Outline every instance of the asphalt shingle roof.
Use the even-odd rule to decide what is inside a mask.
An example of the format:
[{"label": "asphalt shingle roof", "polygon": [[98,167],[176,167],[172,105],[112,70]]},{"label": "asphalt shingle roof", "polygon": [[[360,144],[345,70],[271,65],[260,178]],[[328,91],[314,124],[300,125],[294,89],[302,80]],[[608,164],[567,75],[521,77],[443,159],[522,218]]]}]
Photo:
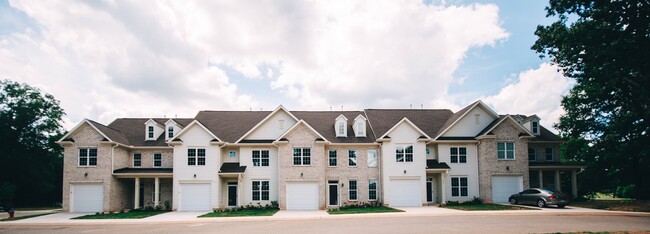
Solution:
[{"label": "asphalt shingle roof", "polygon": [[[118,131],[123,136],[119,139],[115,139],[111,136],[107,136],[114,141],[128,145],[139,146],[168,146],[165,142],[165,133],[161,134],[155,141],[145,141],[145,130],[146,132],[145,124],[150,118],[118,118],[108,125],[108,128]],[[180,125],[187,125],[194,119],[186,118],[173,118],[174,121]],[[170,119],[168,118],[151,118],[151,119],[164,126],[164,123]]]},{"label": "asphalt shingle roof", "polygon": [[251,129],[258,123],[271,113],[271,111],[200,111],[195,118],[197,120],[207,128],[221,140],[225,142],[234,143]]},{"label": "asphalt shingle roof", "polygon": [[[362,111],[292,111],[291,113],[299,119],[303,120],[328,140],[333,143],[371,143],[375,142],[375,137],[370,130],[368,124],[366,124],[366,137],[356,137],[353,128],[354,120],[357,116],[361,115],[367,118]],[[335,126],[335,119],[342,114],[348,119],[347,124],[347,137],[336,137]]]},{"label": "asphalt shingle roof", "polygon": [[430,137],[434,138],[441,129],[443,125],[453,114],[450,110],[444,109],[370,109],[366,109],[365,111],[376,137],[381,137],[396,124],[404,118],[407,118]]}]

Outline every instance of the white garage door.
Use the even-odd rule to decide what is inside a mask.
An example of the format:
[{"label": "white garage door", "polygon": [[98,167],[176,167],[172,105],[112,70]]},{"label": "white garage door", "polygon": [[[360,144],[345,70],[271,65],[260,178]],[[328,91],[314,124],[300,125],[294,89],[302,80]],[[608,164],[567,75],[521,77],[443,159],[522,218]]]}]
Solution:
[{"label": "white garage door", "polygon": [[396,207],[403,206],[421,206],[422,204],[420,185],[420,180],[390,180],[390,206]]},{"label": "white garage door", "polygon": [[71,212],[99,212],[103,211],[103,184],[71,184],[71,199],[72,201]]},{"label": "white garage door", "polygon": [[211,210],[211,186],[208,182],[203,184],[180,184],[181,192],[181,201],[179,211],[207,211]]},{"label": "white garage door", "polygon": [[287,183],[286,190],[286,199],[287,203],[286,208],[288,210],[318,210],[318,183]]},{"label": "white garage door", "polygon": [[513,194],[517,193],[523,190],[523,180],[522,176],[492,176],[492,195],[493,203],[504,203],[508,202],[508,198]]}]

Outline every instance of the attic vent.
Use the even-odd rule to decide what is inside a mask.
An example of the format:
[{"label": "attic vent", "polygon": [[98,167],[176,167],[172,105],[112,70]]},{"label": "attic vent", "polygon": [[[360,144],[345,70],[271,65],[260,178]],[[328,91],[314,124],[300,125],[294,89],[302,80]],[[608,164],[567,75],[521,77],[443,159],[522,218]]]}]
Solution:
[{"label": "attic vent", "polygon": [[285,120],[284,119],[280,119],[279,121],[278,119],[279,128],[280,130],[284,130],[285,129],[285,125],[284,124]]},{"label": "attic vent", "polygon": [[473,115],[475,116],[475,122],[476,124],[480,124],[480,116],[482,115],[478,114]]}]

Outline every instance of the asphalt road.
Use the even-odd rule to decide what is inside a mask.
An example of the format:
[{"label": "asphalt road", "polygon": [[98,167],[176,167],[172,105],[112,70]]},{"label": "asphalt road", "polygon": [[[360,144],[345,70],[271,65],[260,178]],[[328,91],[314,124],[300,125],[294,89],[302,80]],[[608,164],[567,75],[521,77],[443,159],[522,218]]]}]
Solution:
[{"label": "asphalt road", "polygon": [[544,215],[540,216],[528,215],[492,215],[488,216],[448,216],[426,217],[396,217],[335,219],[313,220],[267,221],[248,221],[205,223],[126,224],[120,225],[78,225],[70,226],[52,225],[14,226],[4,225],[0,226],[0,233],[340,233],[468,233],[541,233],[564,232],[593,231],[650,231],[650,217],[612,216],[552,216]]}]

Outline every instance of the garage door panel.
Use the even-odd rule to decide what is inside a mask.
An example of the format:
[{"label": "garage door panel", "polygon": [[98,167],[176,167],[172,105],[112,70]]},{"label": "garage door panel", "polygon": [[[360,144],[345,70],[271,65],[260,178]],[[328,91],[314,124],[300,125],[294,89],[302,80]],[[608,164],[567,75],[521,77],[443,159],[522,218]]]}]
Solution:
[{"label": "garage door panel", "polygon": [[422,204],[420,182],[420,180],[390,180],[390,206],[421,206]]},{"label": "garage door panel", "polygon": [[319,202],[318,183],[287,183],[286,190],[286,199],[287,203],[286,208],[288,210],[319,210]]},{"label": "garage door panel", "polygon": [[103,211],[103,184],[71,184],[72,197],[72,201],[71,212],[99,212]]},{"label": "garage door panel", "polygon": [[510,195],[520,192],[523,188],[523,180],[522,176],[492,176],[492,197],[493,203],[504,203],[508,202],[508,199]]},{"label": "garage door panel", "polygon": [[205,184],[181,184],[181,198],[180,211],[207,211],[211,210],[211,184],[207,183]]}]

